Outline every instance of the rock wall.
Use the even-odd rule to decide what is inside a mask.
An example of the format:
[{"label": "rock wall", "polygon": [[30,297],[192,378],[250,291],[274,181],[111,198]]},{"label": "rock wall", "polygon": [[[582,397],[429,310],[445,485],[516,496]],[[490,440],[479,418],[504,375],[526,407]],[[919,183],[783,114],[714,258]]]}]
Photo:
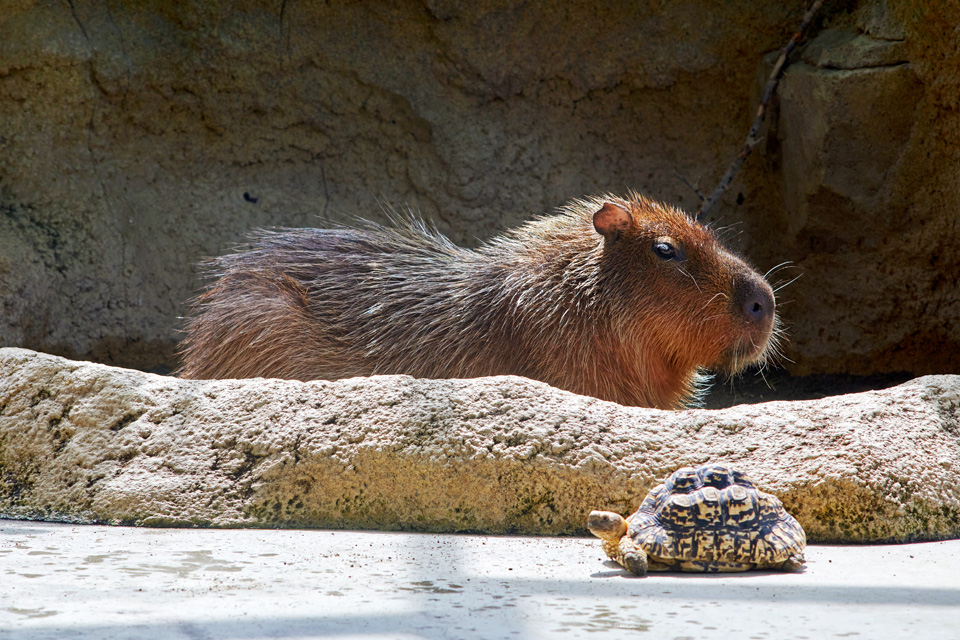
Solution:
[{"label": "rock wall", "polygon": [[[326,225],[354,217],[381,218],[380,201],[411,205],[459,242],[469,244],[581,194],[636,189],[695,210],[697,199],[676,173],[709,191],[743,142],[765,71],[764,56],[784,44],[802,17],[802,3],[716,2],[513,3],[379,2],[352,3],[84,0],[61,3],[15,0],[0,7],[0,346],[23,346],[103,362],[149,368],[169,367],[185,302],[199,287],[193,267],[199,259],[225,251],[258,226]],[[779,293],[792,341],[787,353],[793,373],[945,372],[958,370],[960,298],[957,294],[960,125],[960,7],[931,0],[828,1],[814,39],[785,77],[765,144],[749,159],[717,213],[716,223],[737,230],[730,240],[764,270],[788,262],[772,279],[801,278]]]},{"label": "rock wall", "polygon": [[[777,192],[779,207],[755,224],[780,241],[756,249],[771,260],[778,250],[796,264],[787,272],[802,276],[783,295],[796,303],[783,311],[791,322],[797,373],[910,371],[916,373],[960,370],[960,293],[958,289],[960,225],[955,214],[960,201],[960,116],[955,107],[960,96],[960,7],[933,3],[891,1],[874,5],[864,3],[855,29],[825,29],[812,41],[786,75],[779,91],[779,113],[764,153],[765,170],[745,173],[745,181],[758,191]],[[779,176],[779,183],[761,184],[772,176]]]},{"label": "rock wall", "polygon": [[804,402],[746,405],[718,411],[663,411],[626,407],[568,393],[517,376],[468,380],[419,380],[400,375],[309,383],[278,380],[190,381],[74,361],[20,349],[0,349],[0,517],[167,526],[278,526],[504,533],[585,534],[586,516],[592,508],[631,513],[650,487],[681,466],[725,461],[747,472],[761,487],[779,496],[815,542],[919,541],[960,535],[960,376],[929,376],[892,389]]}]

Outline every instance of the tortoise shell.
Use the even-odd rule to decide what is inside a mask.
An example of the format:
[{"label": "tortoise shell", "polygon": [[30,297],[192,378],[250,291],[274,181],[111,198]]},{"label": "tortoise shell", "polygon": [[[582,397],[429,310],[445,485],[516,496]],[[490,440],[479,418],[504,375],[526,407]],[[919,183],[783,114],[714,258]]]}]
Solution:
[{"label": "tortoise shell", "polygon": [[626,532],[622,542],[646,553],[648,571],[670,570],[711,572],[738,571],[761,568],[795,570],[802,566],[806,536],[800,524],[785,509],[777,497],[759,490],[742,472],[720,464],[708,464],[698,468],[684,467],[671,474],[664,483],[651,490],[635,513],[626,519]]}]

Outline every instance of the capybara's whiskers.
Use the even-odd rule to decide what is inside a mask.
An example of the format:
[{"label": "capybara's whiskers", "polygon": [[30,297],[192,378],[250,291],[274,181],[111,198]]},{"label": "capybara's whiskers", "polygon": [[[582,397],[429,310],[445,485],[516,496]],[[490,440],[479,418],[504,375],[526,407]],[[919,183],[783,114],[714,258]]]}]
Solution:
[{"label": "capybara's whiskers", "polygon": [[767,279],[778,270],[794,265],[793,261],[785,261],[776,265],[763,274],[763,278]]},{"label": "capybara's whiskers", "polygon": [[695,278],[689,273],[683,269],[678,267],[678,271],[682,274],[689,278],[693,282],[695,287],[697,288],[698,292],[702,292]]},{"label": "capybara's whiskers", "polygon": [[801,278],[803,274],[799,274],[790,280],[784,283],[778,283],[774,290],[773,290],[775,294],[796,281]]},{"label": "capybara's whiskers", "polygon": [[710,306],[713,301],[719,297],[727,297],[725,293],[721,292],[716,292],[710,299],[705,302],[701,308],[701,310],[706,308]]}]

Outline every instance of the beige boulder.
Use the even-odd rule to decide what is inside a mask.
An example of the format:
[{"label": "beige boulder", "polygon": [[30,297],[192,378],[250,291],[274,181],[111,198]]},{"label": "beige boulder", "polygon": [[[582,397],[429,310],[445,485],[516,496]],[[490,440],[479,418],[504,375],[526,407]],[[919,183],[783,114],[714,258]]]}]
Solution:
[{"label": "beige boulder", "polygon": [[900,541],[960,537],[960,376],[928,376],[891,389],[812,401],[741,406],[719,411],[696,410],[672,412],[626,407],[576,395],[516,376],[467,380],[426,380],[392,376],[309,383],[277,380],[186,381],[9,348],[0,350],[0,516],[143,525],[366,528],[403,530],[580,535],[591,508],[630,513],[653,484],[680,466],[721,460],[744,469],[764,488],[780,496],[814,541]]}]

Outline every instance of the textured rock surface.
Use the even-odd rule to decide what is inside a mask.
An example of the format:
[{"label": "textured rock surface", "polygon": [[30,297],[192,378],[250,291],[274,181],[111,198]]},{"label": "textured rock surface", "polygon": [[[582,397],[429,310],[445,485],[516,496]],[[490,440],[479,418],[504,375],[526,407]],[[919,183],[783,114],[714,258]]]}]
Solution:
[{"label": "textured rock surface", "polygon": [[815,541],[916,540],[960,536],[960,376],[925,377],[889,390],[805,402],[752,405],[717,411],[666,412],[620,406],[563,392],[522,378],[431,381],[399,376],[306,383],[276,380],[187,381],[59,358],[20,349],[1,349],[0,354],[0,516],[155,525],[290,526],[536,533],[583,533],[586,514],[593,508],[632,512],[650,485],[680,466],[723,460],[745,469],[764,488],[779,495]]},{"label": "textured rock surface", "polygon": [[[776,139],[778,146],[766,158],[781,165],[784,203],[778,237],[802,276],[786,295],[796,298],[799,306],[789,312],[797,321],[791,333],[800,356],[794,372],[960,371],[960,336],[954,328],[960,312],[956,275],[960,268],[955,247],[960,238],[955,216],[934,216],[928,198],[942,199],[946,192],[958,193],[957,159],[957,130],[946,147],[932,144],[931,122],[927,121],[930,77],[923,77],[924,66],[911,64],[911,41],[826,29],[809,44],[800,61],[791,66],[780,87]],[[936,158],[941,152],[949,153],[950,160]]]},{"label": "textured rock surface", "polygon": [[[780,47],[798,25],[803,3],[738,2],[482,3],[413,2],[352,4],[214,0],[56,3],[15,0],[0,8],[0,346],[22,346],[143,368],[169,363],[185,301],[197,288],[192,266],[202,257],[221,253],[256,226],[324,224],[357,215],[379,218],[377,198],[412,205],[460,242],[470,242],[583,194],[635,188],[694,209],[696,199],[675,172],[710,190],[740,146],[754,112],[763,55]],[[960,343],[951,327],[960,316],[956,291],[960,146],[960,5],[932,0],[864,0],[858,3],[826,3],[824,34],[787,75],[769,139],[747,162],[719,212],[761,271],[788,260],[797,267],[780,275],[803,277],[782,293],[794,372],[954,372],[960,369]]]}]

